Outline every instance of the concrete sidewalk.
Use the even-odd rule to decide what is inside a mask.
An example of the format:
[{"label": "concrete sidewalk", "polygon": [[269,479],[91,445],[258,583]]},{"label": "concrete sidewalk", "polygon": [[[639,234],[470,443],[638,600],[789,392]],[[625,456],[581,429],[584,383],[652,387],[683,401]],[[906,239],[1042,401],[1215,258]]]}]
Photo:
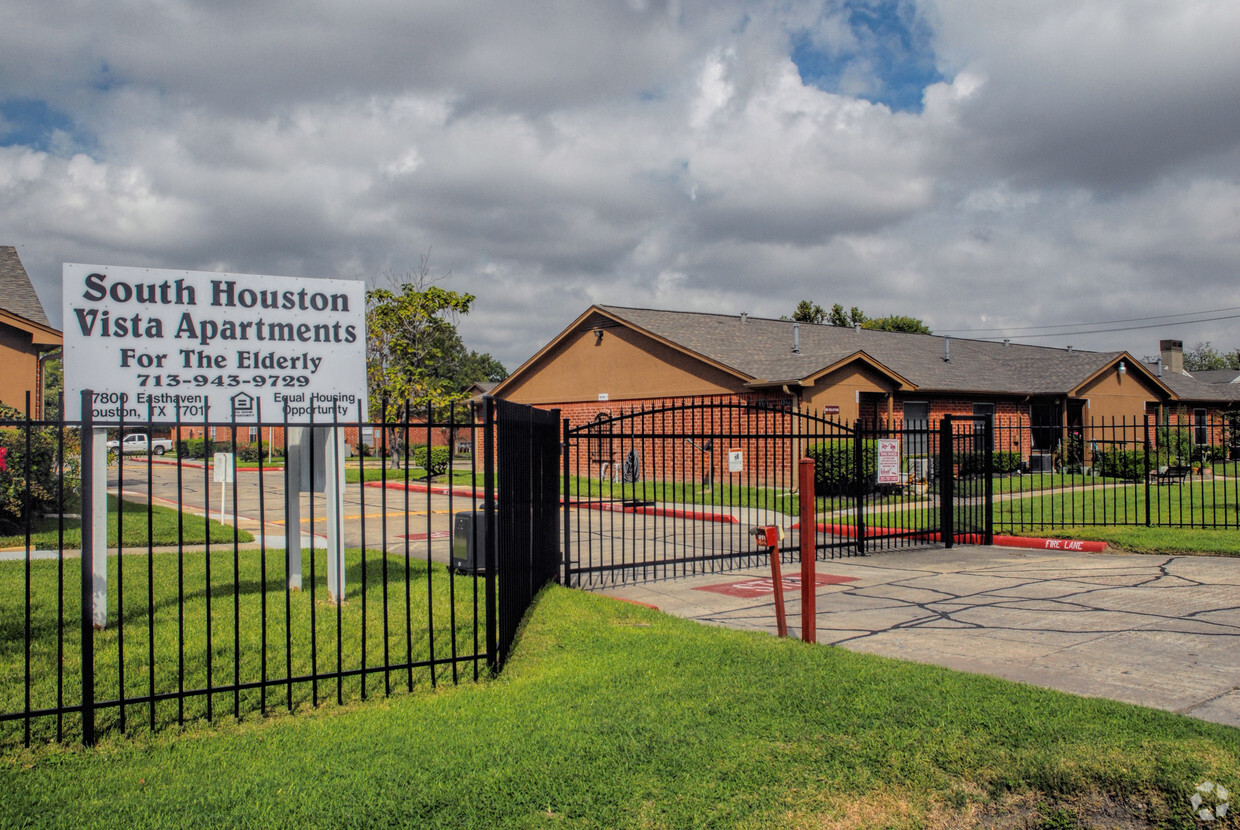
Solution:
[{"label": "concrete sidewalk", "polygon": [[[936,664],[1080,694],[1150,706],[1240,727],[1240,558],[1102,554],[964,546],[954,548],[899,551],[818,563],[816,573],[846,580],[817,589],[818,641],[858,651]],[[651,604],[668,613],[712,624],[775,633],[774,602],[769,583],[769,567],[599,590],[605,595]],[[785,590],[791,636],[800,632],[799,586]],[[799,577],[798,565],[783,565],[784,578]]]}]

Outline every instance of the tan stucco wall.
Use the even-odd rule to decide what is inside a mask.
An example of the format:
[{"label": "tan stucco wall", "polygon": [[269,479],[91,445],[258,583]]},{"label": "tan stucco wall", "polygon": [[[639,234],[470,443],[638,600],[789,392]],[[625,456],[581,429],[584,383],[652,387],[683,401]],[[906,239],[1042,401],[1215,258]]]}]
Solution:
[{"label": "tan stucco wall", "polygon": [[745,390],[741,381],[632,330],[620,327],[603,329],[603,338],[597,342],[591,327],[567,334],[561,343],[524,372],[525,377],[504,388],[502,397],[513,402],[539,404],[598,401],[600,394],[606,394],[609,401],[636,399],[727,394]]},{"label": "tan stucco wall", "polygon": [[[828,417],[850,424],[860,416],[859,393],[873,393],[886,394],[893,390],[892,382],[864,363],[852,363],[817,379],[814,385],[804,390],[802,399],[806,405],[819,412],[831,406],[839,406],[839,412]],[[885,416],[885,403],[882,409]]]},{"label": "tan stucco wall", "polygon": [[28,333],[0,323],[0,402],[14,407],[24,412],[26,404],[26,391],[31,393],[31,407],[37,407],[36,388],[38,366],[38,353],[32,343],[32,336]]},{"label": "tan stucco wall", "polygon": [[1144,416],[1147,401],[1158,401],[1163,395],[1144,378],[1139,376],[1129,367],[1126,374],[1120,375],[1116,367],[1111,367],[1080,389],[1079,397],[1089,400],[1084,415],[1086,420],[1111,422],[1112,417],[1118,423],[1126,419],[1129,423],[1141,421]]}]

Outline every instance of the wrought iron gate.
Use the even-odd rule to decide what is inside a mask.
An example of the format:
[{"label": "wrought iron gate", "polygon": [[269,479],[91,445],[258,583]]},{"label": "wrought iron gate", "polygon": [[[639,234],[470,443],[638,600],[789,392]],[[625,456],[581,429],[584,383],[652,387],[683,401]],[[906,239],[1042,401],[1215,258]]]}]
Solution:
[{"label": "wrought iron gate", "polygon": [[946,415],[940,423],[940,469],[942,473],[940,491],[941,540],[948,549],[958,543],[989,545],[993,543],[993,416],[958,416]]},{"label": "wrought iron gate", "polygon": [[[941,536],[936,434],[927,423],[881,433],[792,406],[786,400],[738,399],[695,399],[599,415],[585,425],[563,424],[563,583],[582,587],[669,578],[765,564],[767,553],[751,536],[753,527],[776,525],[786,532],[779,550],[789,559],[799,550],[798,507],[803,496],[816,499],[815,547],[820,559],[859,555],[875,550],[932,544]],[[903,472],[898,483],[878,485],[876,475],[878,438],[897,441]],[[815,493],[798,493],[796,464],[804,456],[815,461]]]}]

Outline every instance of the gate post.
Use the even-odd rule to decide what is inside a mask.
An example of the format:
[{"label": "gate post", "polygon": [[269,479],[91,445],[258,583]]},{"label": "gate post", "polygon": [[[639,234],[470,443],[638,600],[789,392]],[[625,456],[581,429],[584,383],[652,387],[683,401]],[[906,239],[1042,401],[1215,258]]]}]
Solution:
[{"label": "gate post", "polygon": [[857,555],[865,555],[866,546],[865,541],[866,529],[864,512],[865,508],[864,455],[863,423],[861,419],[857,419],[854,424],[855,429],[853,438],[854,456],[853,460],[854,468],[854,474],[855,542]]},{"label": "gate post", "polygon": [[954,544],[954,476],[953,435],[952,416],[949,414],[944,416],[940,423],[939,472],[940,498],[940,532],[941,540],[949,550]]},{"label": "gate post", "polygon": [[497,558],[496,551],[497,536],[495,504],[495,445],[496,409],[494,397],[486,396],[484,400],[484,525],[485,529],[483,551],[486,570],[485,587],[486,617],[486,664],[493,673],[498,669],[498,633],[496,600]]},{"label": "gate post", "polygon": [[802,458],[799,462],[800,530],[802,625],[802,641],[816,644],[816,581],[815,577],[816,557],[815,474],[815,461],[810,458]]},{"label": "gate post", "polygon": [[570,509],[571,494],[570,489],[570,473],[569,450],[570,424],[569,418],[563,418],[561,447],[562,459],[562,493],[563,497],[562,512],[562,543],[563,547],[562,556],[562,584],[567,587],[571,587],[571,562]]},{"label": "gate post", "polygon": [[[83,524],[81,537],[80,586],[81,603],[80,620],[82,704],[82,739],[85,746],[93,746],[95,742],[94,622],[93,617],[93,588],[94,536],[93,529]],[[94,471],[95,456],[88,443],[88,437],[93,436],[93,391],[88,389],[81,392],[81,498],[84,515],[89,515],[89,506],[93,503]],[[106,549],[100,553],[106,557]]]},{"label": "gate post", "polygon": [[984,468],[985,479],[984,483],[985,493],[984,507],[985,511],[984,534],[984,544],[988,546],[993,545],[994,541],[993,493],[994,459],[993,455],[995,440],[994,415],[991,413],[986,415],[984,425],[985,429]]}]

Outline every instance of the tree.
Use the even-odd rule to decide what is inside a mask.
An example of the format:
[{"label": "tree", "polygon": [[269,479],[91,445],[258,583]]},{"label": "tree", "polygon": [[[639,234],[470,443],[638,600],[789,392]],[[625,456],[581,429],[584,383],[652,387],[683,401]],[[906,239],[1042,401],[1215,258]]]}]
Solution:
[{"label": "tree", "polygon": [[857,307],[853,307],[846,313],[841,304],[835,303],[827,316],[827,321],[830,325],[838,327],[851,327],[865,323],[867,318],[862,310]]},{"label": "tree", "polygon": [[829,325],[839,327],[853,327],[859,325],[863,328],[874,330],[932,334],[930,328],[919,318],[903,315],[892,315],[876,318],[870,318],[859,308],[855,306],[846,311],[840,303],[834,304],[829,312],[819,305],[808,300],[801,300],[790,319],[794,321]]},{"label": "tree", "polygon": [[869,319],[862,323],[863,328],[874,330],[927,334],[932,334],[931,330],[923,321],[918,318],[902,315],[891,315],[884,317]]},{"label": "tree", "polygon": [[1184,352],[1184,368],[1191,372],[1218,369],[1240,369],[1240,348],[1228,353],[1220,352],[1214,349],[1210,341],[1199,342],[1190,349]]},{"label": "tree", "polygon": [[[428,255],[423,255],[417,268],[400,275],[385,274],[390,287],[367,291],[367,377],[371,412],[390,422],[402,419],[408,406],[410,414],[429,413],[437,419],[447,420],[451,404],[465,399],[464,390],[476,380],[501,380],[508,375],[506,369],[490,355],[467,350],[455,326],[458,317],[469,312],[476,296],[446,289],[434,283],[450,276],[448,272],[433,278]],[[399,436],[393,431],[389,444],[394,454],[399,452]]]},{"label": "tree", "polygon": [[798,322],[803,322],[815,324],[819,324],[823,323],[826,317],[826,311],[819,305],[806,300],[801,300],[791,318],[791,319]]}]

